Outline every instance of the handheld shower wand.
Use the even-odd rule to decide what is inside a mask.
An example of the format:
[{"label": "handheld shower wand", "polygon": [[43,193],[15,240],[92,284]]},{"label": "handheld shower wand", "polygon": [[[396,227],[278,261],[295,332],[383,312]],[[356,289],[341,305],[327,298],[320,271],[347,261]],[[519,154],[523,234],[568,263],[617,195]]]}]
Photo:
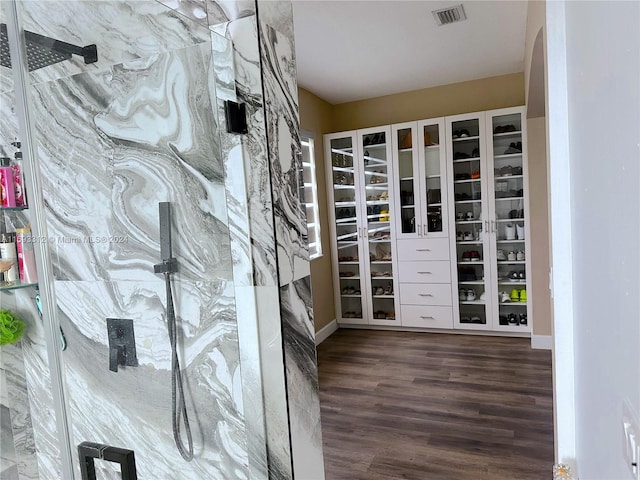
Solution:
[{"label": "handheld shower wand", "polygon": [[[172,257],[171,230],[171,217],[170,202],[160,202],[159,209],[160,240],[162,263],[154,265],[154,273],[164,274],[166,289],[166,313],[168,333],[171,346],[172,368],[172,422],[174,439],[178,450],[183,458],[187,461],[193,460],[193,443],[184,396],[184,390],[180,366],[177,351],[177,335],[176,318],[172,292],[172,274],[177,272],[177,260]],[[187,441],[187,447],[183,444],[181,433],[181,418],[184,425]]]}]

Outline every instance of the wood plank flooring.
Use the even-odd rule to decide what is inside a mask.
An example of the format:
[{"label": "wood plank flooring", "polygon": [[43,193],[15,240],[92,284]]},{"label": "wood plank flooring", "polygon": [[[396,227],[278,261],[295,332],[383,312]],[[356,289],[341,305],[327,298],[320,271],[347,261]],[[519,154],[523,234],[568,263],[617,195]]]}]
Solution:
[{"label": "wood plank flooring", "polygon": [[340,329],[318,347],[319,380],[326,480],[546,480],[552,477],[553,451],[552,379],[550,351],[530,350],[530,339]]}]

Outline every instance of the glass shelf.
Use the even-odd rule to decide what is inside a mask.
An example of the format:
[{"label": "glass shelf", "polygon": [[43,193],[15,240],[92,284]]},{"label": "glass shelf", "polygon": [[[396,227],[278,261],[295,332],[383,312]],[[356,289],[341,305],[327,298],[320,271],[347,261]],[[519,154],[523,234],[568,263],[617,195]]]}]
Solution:
[{"label": "glass shelf", "polygon": [[28,206],[21,206],[17,207],[0,207],[0,210],[5,211],[20,211],[25,210],[29,208]]},{"label": "glass shelf", "polygon": [[472,158],[458,159],[453,160],[453,163],[467,162],[472,161],[479,161],[480,159],[480,157],[470,157]]},{"label": "glass shelf", "polygon": [[22,283],[19,281],[17,281],[12,283],[12,285],[2,286],[0,286],[0,291],[5,291],[14,290],[32,287],[37,287],[39,283]]},{"label": "glass shelf", "polygon": [[453,138],[452,141],[455,142],[468,141],[472,140],[476,140],[480,138],[479,136],[470,136],[466,137],[458,138]]},{"label": "glass shelf", "polygon": [[497,159],[502,159],[515,158],[522,157],[522,152],[518,152],[520,153],[507,154],[495,155],[494,158]]},{"label": "glass shelf", "polygon": [[511,131],[513,132],[509,132],[493,134],[494,138],[497,137],[506,137],[517,136],[521,136],[522,132],[520,131]]}]

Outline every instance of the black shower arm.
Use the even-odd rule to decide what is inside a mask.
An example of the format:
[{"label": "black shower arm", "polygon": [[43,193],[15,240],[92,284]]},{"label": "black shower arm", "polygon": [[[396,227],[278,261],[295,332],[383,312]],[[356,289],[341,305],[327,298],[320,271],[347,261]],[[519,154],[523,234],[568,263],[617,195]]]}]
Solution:
[{"label": "black shower arm", "polygon": [[80,47],[35,33],[24,30],[25,40],[32,42],[49,49],[64,54],[72,54],[82,56],[85,64],[90,64],[98,61],[97,46],[93,44],[84,47]]}]

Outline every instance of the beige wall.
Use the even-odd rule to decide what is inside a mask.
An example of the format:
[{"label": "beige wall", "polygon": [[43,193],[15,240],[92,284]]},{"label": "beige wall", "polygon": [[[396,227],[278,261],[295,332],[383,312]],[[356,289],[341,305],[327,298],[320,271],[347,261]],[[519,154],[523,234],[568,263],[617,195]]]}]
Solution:
[{"label": "beige wall", "polygon": [[314,317],[316,332],[335,319],[331,254],[331,249],[329,241],[329,228],[327,212],[327,206],[326,183],[324,161],[323,134],[330,132],[332,127],[332,106],[328,103],[304,89],[298,89],[301,128],[313,132],[315,136],[316,179],[317,183],[320,220],[322,251],[324,255],[311,261],[311,274]]},{"label": "beige wall", "polygon": [[529,83],[531,72],[532,57],[536,38],[541,28],[545,26],[546,4],[544,0],[529,0],[527,8],[527,23],[525,37],[525,55],[524,59],[525,65],[525,92],[528,101],[529,95]]},{"label": "beige wall", "polygon": [[511,74],[407,92],[365,100],[340,104],[333,106],[333,121],[334,132],[431,118],[506,107],[525,105],[524,73]]},{"label": "beige wall", "polygon": [[549,230],[547,172],[546,121],[544,117],[527,120],[530,215],[530,239],[532,266],[531,292],[533,321],[532,326],[534,335],[551,335],[551,302],[549,288],[550,249]]}]

